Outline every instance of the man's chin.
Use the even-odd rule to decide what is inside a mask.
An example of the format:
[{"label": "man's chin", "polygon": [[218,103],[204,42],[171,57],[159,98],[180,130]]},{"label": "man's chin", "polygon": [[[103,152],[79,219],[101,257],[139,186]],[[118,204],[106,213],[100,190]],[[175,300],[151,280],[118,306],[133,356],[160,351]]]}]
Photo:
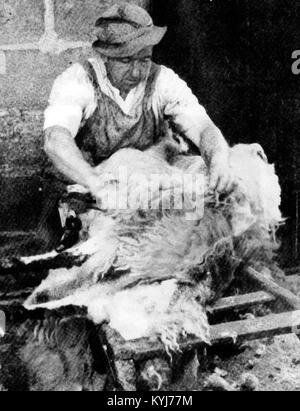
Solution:
[{"label": "man's chin", "polygon": [[137,87],[140,82],[141,81],[132,81],[128,80],[126,83],[127,88],[130,90],[136,87]]}]

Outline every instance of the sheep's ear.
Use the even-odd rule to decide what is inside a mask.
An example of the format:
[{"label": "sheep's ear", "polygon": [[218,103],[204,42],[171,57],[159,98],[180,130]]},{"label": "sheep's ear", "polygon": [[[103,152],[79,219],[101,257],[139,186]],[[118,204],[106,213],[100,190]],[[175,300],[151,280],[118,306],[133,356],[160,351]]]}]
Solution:
[{"label": "sheep's ear", "polygon": [[268,163],[268,159],[261,145],[256,143],[251,145],[252,148],[252,152],[260,157],[264,162]]}]

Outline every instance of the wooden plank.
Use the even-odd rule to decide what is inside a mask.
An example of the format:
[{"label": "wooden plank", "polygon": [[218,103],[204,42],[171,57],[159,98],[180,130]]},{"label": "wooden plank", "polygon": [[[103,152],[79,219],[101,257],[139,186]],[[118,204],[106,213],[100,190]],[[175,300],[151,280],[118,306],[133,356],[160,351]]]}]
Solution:
[{"label": "wooden plank", "polygon": [[291,282],[295,281],[299,281],[300,279],[300,269],[298,269],[299,273],[297,274],[291,274],[293,275],[286,274],[286,277],[284,281]]},{"label": "wooden plank", "polygon": [[298,334],[300,333],[300,310],[298,311],[293,311],[277,314],[272,314],[264,317],[256,318],[252,320],[241,321],[219,324],[212,327],[211,335],[213,344],[225,344],[225,343],[235,341],[239,343],[243,342],[247,340],[252,340],[293,333]]},{"label": "wooden plank", "polygon": [[219,314],[233,310],[239,310],[251,308],[260,304],[264,304],[269,303],[275,300],[274,296],[273,296],[263,291],[258,292],[240,295],[224,298],[220,299],[215,305],[211,307],[211,314]]},{"label": "wooden plank", "polygon": [[14,299],[10,300],[1,300],[0,303],[0,309],[5,309],[15,307],[21,307],[24,301],[25,300],[17,299]]},{"label": "wooden plank", "polygon": [[0,234],[0,238],[11,240],[10,239],[18,240],[22,240],[31,239],[36,237],[36,232],[34,231],[26,231],[28,232],[22,231],[1,231]]},{"label": "wooden plank", "polygon": [[26,289],[9,293],[0,293],[0,310],[6,310],[19,308],[23,308],[23,304],[24,302],[30,295],[33,291],[33,289],[29,288]]},{"label": "wooden plank", "polygon": [[28,297],[34,290],[33,288],[25,288],[25,289],[17,291],[5,293],[0,293],[0,302],[4,300],[20,299],[24,299]]},{"label": "wooden plank", "polygon": [[[245,341],[292,333],[300,334],[300,309],[299,311],[289,312],[278,314],[274,314],[252,320],[248,320],[232,322],[215,325],[211,327],[211,339],[212,345],[221,344],[232,342],[240,343]],[[152,341],[148,339],[143,339],[127,342],[122,339],[119,334],[107,327],[106,328],[107,341],[113,352],[114,360],[128,360],[132,359],[136,361],[140,361],[165,356],[166,354],[165,349],[162,343],[158,340]],[[182,352],[187,352],[205,345],[202,341],[194,337],[190,337],[182,341],[179,341],[179,345]]]},{"label": "wooden plank", "polygon": [[300,299],[291,292],[277,284],[273,280],[268,278],[262,274],[250,267],[246,271],[245,275],[252,281],[262,289],[267,292],[271,294],[280,302],[281,302],[286,309],[296,310],[300,310]]}]

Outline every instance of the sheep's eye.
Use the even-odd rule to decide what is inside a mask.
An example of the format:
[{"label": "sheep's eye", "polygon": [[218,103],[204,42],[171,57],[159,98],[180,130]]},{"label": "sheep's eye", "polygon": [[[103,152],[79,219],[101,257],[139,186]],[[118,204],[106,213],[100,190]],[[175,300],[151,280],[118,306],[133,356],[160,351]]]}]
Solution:
[{"label": "sheep's eye", "polygon": [[264,162],[267,162],[267,159],[265,155],[262,151],[258,151],[257,154]]}]

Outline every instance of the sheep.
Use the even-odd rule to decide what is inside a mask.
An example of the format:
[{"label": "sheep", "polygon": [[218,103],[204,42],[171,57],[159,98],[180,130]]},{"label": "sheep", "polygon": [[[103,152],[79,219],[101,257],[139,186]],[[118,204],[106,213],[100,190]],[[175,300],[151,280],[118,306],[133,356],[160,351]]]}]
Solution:
[{"label": "sheep", "polygon": [[[240,145],[230,148],[230,167],[236,183],[236,189],[227,196],[218,196],[208,191],[208,171],[200,156],[187,155],[188,148],[184,139],[170,136],[144,152],[132,149],[122,149],[98,167],[103,192],[99,202],[104,211],[92,210],[82,216],[83,228],[81,242],[68,252],[76,256],[83,256],[80,266],[50,271],[47,279],[40,284],[24,304],[29,311],[41,308],[50,310],[55,318],[57,312],[70,305],[86,307],[88,319],[53,319],[50,315],[47,321],[29,321],[16,333],[13,344],[9,344],[10,352],[5,354],[6,361],[1,358],[0,386],[4,389],[13,389],[18,381],[11,376],[24,375],[21,386],[16,388],[33,390],[98,389],[103,382],[94,374],[89,339],[90,321],[97,325],[107,321],[126,341],[143,337],[158,338],[163,342],[170,357],[178,350],[178,341],[181,336],[194,335],[209,344],[210,334],[206,308],[222,295],[235,276],[241,275],[243,265],[261,261],[272,264],[273,251],[276,247],[273,236],[276,226],[282,222],[280,210],[280,186],[273,166],[269,164],[261,145]],[[160,207],[153,210],[138,208],[126,210],[110,209],[105,199],[105,192],[120,186],[118,180],[118,166],[126,166],[129,175],[138,171],[148,177],[155,171],[164,175],[159,188],[166,195],[172,194],[170,187],[174,176],[199,173],[203,176],[201,193],[205,204],[202,214],[192,213],[194,217],[189,219],[190,210],[164,209]],[[134,196],[143,192],[144,187],[131,185],[128,194]],[[73,336],[76,340],[76,344],[69,340]]]},{"label": "sheep", "polygon": [[[206,341],[210,340],[204,307],[221,296],[232,280],[242,262],[250,262],[260,258],[272,260],[272,254],[275,247],[269,231],[281,222],[280,205],[280,187],[273,166],[268,164],[262,148],[258,145],[238,145],[230,149],[230,166],[236,182],[236,190],[224,199],[217,199],[208,190],[208,175],[201,157],[182,155],[181,148],[174,150],[175,144],[167,139],[144,153],[134,149],[123,149],[116,153],[98,168],[104,192],[117,184],[119,190],[118,167],[125,166],[129,175],[138,171],[148,177],[155,168],[173,181],[174,174],[197,172],[204,174],[203,187],[204,215],[195,213],[194,219],[186,219],[186,210],[142,209],[120,210],[105,208],[105,213],[93,210],[86,216],[85,241],[73,249],[73,253],[87,253],[90,257],[80,267],[52,271],[49,276],[35,291],[25,304],[28,309],[43,307],[53,309],[66,305],[78,305],[87,307],[91,319],[98,324],[108,320],[126,339],[157,335],[164,340],[168,349],[175,349],[177,336],[187,333],[194,334]],[[129,195],[135,195],[137,186],[129,184]],[[166,162],[166,151],[172,153],[171,165]],[[170,186],[162,181],[160,189],[168,191]],[[188,296],[182,305],[181,295]],[[41,305],[39,295],[46,296]],[[165,147],[173,143],[172,151]],[[197,299],[201,304],[194,304]]]}]

